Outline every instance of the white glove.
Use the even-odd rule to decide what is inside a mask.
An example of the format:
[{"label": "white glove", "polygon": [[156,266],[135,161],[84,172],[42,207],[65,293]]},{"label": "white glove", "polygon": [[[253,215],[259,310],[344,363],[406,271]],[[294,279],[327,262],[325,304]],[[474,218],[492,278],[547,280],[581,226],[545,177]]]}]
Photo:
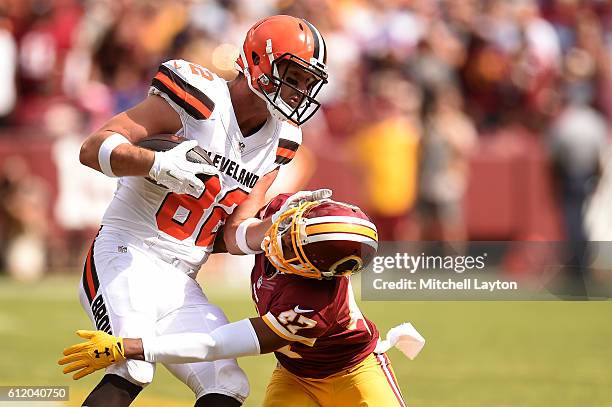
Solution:
[{"label": "white glove", "polygon": [[149,176],[154,180],[174,192],[180,194],[189,194],[195,196],[200,195],[204,190],[204,185],[202,181],[196,177],[196,174],[219,175],[218,170],[214,166],[206,164],[201,164],[188,161],[186,156],[187,152],[197,146],[197,140],[186,141],[167,151],[163,152],[155,152],[155,160],[149,172]]},{"label": "white glove", "polygon": [[387,333],[385,341],[380,339],[374,351],[376,353],[384,353],[394,346],[410,359],[413,360],[421,351],[425,344],[425,340],[413,326],[411,323],[404,323],[402,324],[390,329]]},{"label": "white glove", "polygon": [[296,193],[291,196],[286,200],[278,211],[274,213],[271,217],[272,222],[275,223],[282,214],[289,209],[298,206],[302,203],[306,201],[316,201],[330,198],[333,192],[329,189],[320,189],[313,191],[300,191]]}]

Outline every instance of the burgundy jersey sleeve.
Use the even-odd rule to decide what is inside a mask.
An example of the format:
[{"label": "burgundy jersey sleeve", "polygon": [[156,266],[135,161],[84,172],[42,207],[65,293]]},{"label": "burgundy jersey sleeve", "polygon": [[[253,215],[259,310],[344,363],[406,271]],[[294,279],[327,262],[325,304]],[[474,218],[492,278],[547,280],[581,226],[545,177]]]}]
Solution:
[{"label": "burgundy jersey sleeve", "polygon": [[337,284],[333,281],[327,281],[295,279],[298,284],[288,284],[271,302],[267,313],[261,317],[269,328],[281,337],[292,342],[299,342],[310,347],[314,346],[317,339],[325,335],[336,323],[336,294]]}]

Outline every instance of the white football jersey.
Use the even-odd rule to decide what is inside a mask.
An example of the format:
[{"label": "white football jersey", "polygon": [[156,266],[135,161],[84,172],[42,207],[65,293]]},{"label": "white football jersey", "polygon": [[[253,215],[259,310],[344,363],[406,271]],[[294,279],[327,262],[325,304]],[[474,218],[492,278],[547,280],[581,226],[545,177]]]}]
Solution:
[{"label": "white football jersey", "polygon": [[161,65],[153,80],[149,93],[163,97],[180,116],[183,127],[177,134],[186,138],[197,140],[200,147],[207,151],[222,175],[220,180],[216,177],[210,178],[202,195],[198,197],[172,193],[165,188],[154,184],[141,177],[120,177],[114,197],[102,220],[102,226],[128,231],[150,248],[164,256],[172,256],[197,268],[205,262],[212,249],[217,230],[240,202],[245,199],[259,179],[264,175],[291,160],[301,142],[301,129],[288,122],[284,122],[271,117],[260,130],[247,138],[242,135],[233,109],[227,82],[203,67],[183,60],[172,60]]}]

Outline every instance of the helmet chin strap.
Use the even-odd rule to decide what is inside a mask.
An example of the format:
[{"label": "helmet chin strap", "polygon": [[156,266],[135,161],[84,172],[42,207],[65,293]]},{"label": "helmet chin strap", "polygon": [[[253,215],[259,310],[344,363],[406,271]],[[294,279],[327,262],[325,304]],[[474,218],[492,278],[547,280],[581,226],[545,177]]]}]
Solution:
[{"label": "helmet chin strap", "polygon": [[[269,37],[266,41],[266,54],[268,58],[271,69],[272,67],[272,73],[271,71],[273,77],[279,77],[277,68],[274,63],[272,43],[272,39]],[[282,121],[286,121],[287,119],[279,110],[279,108],[269,101],[270,95],[268,95],[268,98],[264,97],[260,92],[260,97],[263,97],[266,101],[266,105],[268,110],[272,116],[278,120]],[[281,103],[285,104],[284,103],[281,97]]]},{"label": "helmet chin strap", "polygon": [[276,106],[267,100],[266,101],[266,105],[269,112],[273,117],[281,121],[285,121],[288,120],[287,117],[282,114]]},{"label": "helmet chin strap", "polygon": [[237,64],[238,70],[242,72],[246,79],[249,87],[254,93],[262,99],[267,102],[266,98],[259,90],[254,87],[252,83],[252,79],[249,70],[249,66],[248,61],[244,53],[244,48],[242,48],[240,52],[240,57],[244,65],[244,69],[240,68],[241,67]]}]

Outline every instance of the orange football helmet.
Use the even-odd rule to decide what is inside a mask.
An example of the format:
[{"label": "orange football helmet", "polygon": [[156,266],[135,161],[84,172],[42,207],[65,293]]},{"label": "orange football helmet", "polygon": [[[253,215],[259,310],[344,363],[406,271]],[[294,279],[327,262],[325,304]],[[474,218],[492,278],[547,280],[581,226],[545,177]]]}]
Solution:
[{"label": "orange football helmet", "polygon": [[378,237],[376,227],[358,207],[344,203],[328,200],[305,202],[283,213],[267,232],[262,244],[266,257],[280,272],[318,279],[349,275],[360,271],[373,259],[378,247]]},{"label": "orange football helmet", "polygon": [[[305,20],[286,15],[276,15],[264,19],[256,23],[248,32],[239,56],[236,61],[236,68],[245,75],[248,85],[253,92],[266,101],[269,112],[281,120],[289,120],[299,125],[310,119],[321,105],[315,98],[327,80],[327,70],[326,66],[327,50],[322,35],[312,24]],[[298,68],[312,80],[305,88],[299,89],[296,82],[288,73],[292,67]],[[288,94],[296,95],[300,98],[291,102],[280,96]]]}]

